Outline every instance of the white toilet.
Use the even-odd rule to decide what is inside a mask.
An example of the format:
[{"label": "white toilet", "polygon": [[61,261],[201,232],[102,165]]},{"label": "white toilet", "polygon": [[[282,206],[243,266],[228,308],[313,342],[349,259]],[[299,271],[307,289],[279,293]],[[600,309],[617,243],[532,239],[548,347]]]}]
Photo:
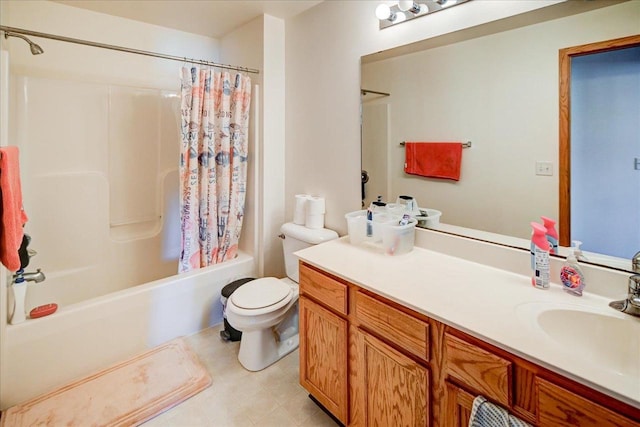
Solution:
[{"label": "white toilet", "polygon": [[226,310],[227,321],[234,328],[242,332],[240,347],[238,358],[240,362],[247,370],[258,371],[267,367],[298,347],[298,316],[299,276],[298,259],[293,253],[304,248],[338,238],[336,231],[323,228],[319,229],[312,229],[292,223],[286,223],[281,228],[286,273],[288,277],[281,279],[270,277],[256,279],[245,284],[233,292],[227,301]]}]

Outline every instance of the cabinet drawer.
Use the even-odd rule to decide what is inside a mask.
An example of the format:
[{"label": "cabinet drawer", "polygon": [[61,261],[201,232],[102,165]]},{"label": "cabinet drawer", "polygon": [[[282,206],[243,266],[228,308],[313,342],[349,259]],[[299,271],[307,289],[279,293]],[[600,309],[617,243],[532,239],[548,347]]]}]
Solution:
[{"label": "cabinet drawer", "polygon": [[446,374],[479,393],[508,407],[511,401],[511,393],[512,363],[500,357],[450,334],[446,333],[445,338],[446,364]]},{"label": "cabinet drawer", "polygon": [[538,393],[538,423],[540,427],[551,426],[555,427],[574,426],[578,425],[582,427],[639,427],[640,423],[637,423],[595,403],[538,377],[537,381]]},{"label": "cabinet drawer", "polygon": [[358,291],[356,295],[356,316],[359,324],[375,334],[395,344],[399,347],[424,360],[429,360],[429,324]]},{"label": "cabinet drawer", "polygon": [[300,292],[312,297],[326,306],[342,314],[347,315],[347,288],[346,284],[340,282],[311,268],[304,264],[300,263],[299,278]]}]

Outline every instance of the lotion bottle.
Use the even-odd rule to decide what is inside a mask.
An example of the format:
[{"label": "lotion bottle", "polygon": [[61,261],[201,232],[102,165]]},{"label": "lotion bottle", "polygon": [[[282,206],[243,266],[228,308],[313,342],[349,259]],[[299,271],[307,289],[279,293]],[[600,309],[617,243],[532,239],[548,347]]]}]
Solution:
[{"label": "lotion bottle", "polygon": [[572,250],[566,259],[566,261],[561,269],[560,278],[563,285],[563,289],[568,293],[577,296],[582,296],[582,293],[585,286],[585,282],[584,275],[579,265],[578,261],[581,251],[579,247],[580,242],[574,240]]},{"label": "lotion bottle", "polygon": [[549,251],[550,247],[549,242],[546,237],[546,228],[542,225],[535,222],[530,222],[533,229],[531,241],[531,267],[533,271],[533,275],[531,281],[533,286],[540,289],[548,289],[550,285],[550,272]]}]

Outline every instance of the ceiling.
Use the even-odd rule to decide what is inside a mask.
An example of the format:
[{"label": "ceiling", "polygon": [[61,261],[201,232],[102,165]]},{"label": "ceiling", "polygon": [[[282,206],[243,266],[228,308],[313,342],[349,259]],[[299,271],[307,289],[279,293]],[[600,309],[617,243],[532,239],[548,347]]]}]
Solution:
[{"label": "ceiling", "polygon": [[58,3],[165,27],[215,38],[220,38],[237,28],[264,14],[284,19],[294,16],[322,2],[322,0],[286,0],[282,1],[252,0],[247,1],[239,0],[51,0]]}]

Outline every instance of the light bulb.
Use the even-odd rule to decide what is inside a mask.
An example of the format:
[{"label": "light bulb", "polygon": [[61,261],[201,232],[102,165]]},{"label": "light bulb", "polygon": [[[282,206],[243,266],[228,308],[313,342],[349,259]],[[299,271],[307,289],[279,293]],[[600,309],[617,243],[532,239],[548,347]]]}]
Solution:
[{"label": "light bulb", "polygon": [[398,7],[401,11],[405,12],[409,12],[413,14],[413,15],[417,15],[428,12],[428,8],[426,4],[419,4],[411,0],[400,0],[398,3]]},{"label": "light bulb", "polygon": [[380,20],[385,20],[390,18],[391,16],[391,10],[389,6],[385,4],[381,4],[377,6],[375,13],[376,13],[376,17]]},{"label": "light bulb", "polygon": [[402,22],[406,20],[406,14],[402,12],[397,12],[399,13],[395,13],[392,18],[390,18],[393,23],[398,23]]},{"label": "light bulb", "polygon": [[407,11],[413,8],[414,6],[414,1],[412,0],[401,0],[399,1],[398,2],[398,6],[401,11]]}]

